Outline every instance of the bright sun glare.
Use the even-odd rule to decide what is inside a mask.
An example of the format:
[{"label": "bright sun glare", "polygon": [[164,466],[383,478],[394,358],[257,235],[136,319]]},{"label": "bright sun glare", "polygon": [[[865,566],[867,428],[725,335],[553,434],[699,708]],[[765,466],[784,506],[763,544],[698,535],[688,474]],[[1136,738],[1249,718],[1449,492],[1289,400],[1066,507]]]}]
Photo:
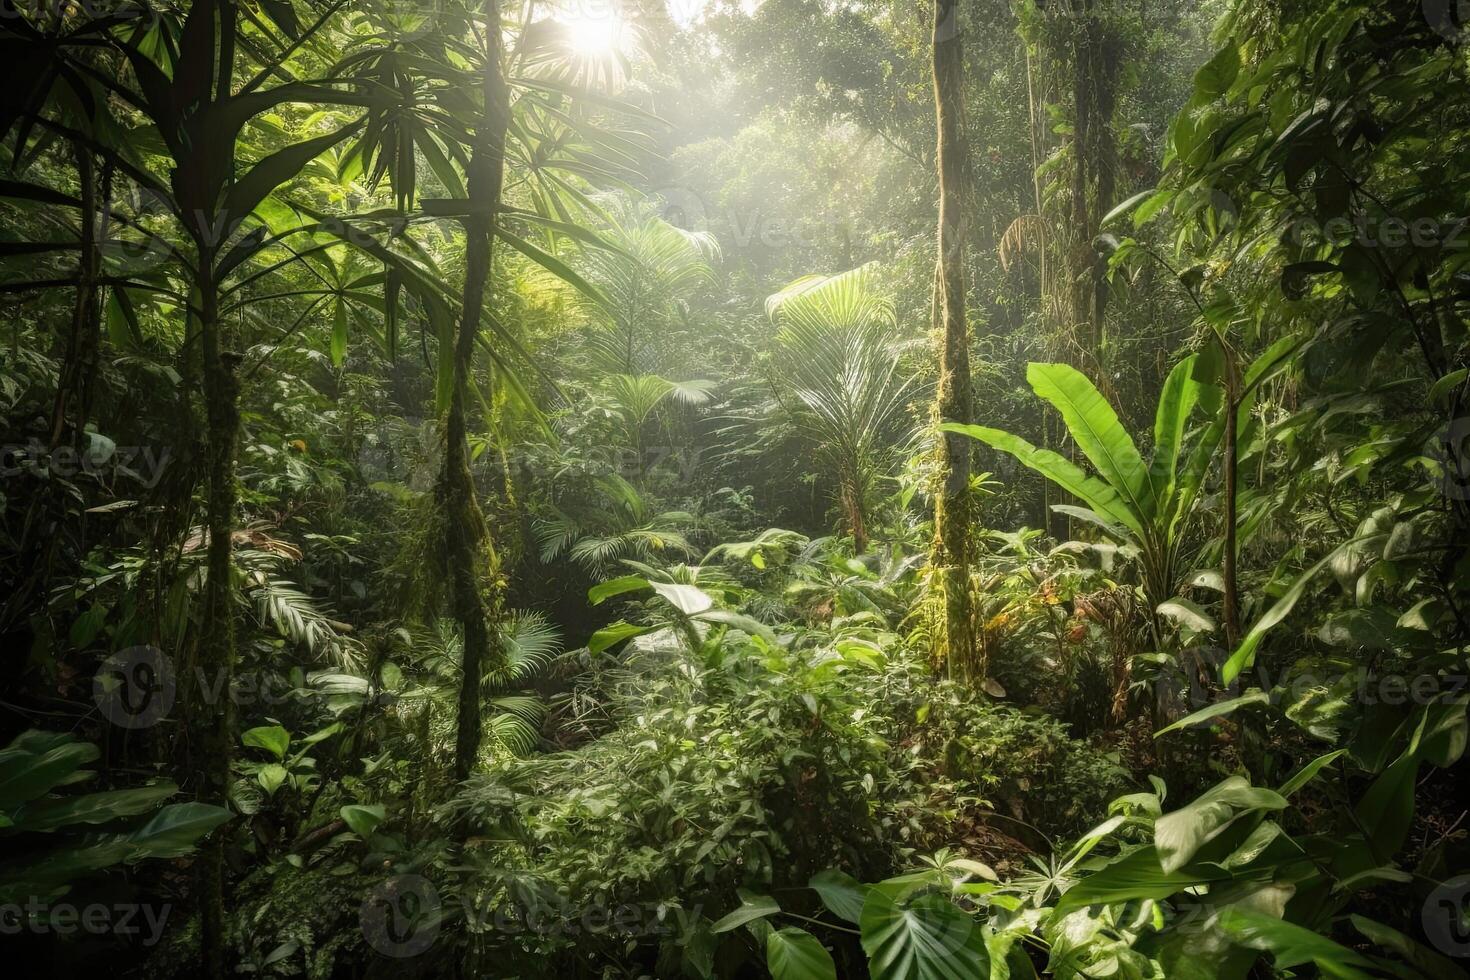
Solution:
[{"label": "bright sun glare", "polygon": [[610,9],[603,9],[559,18],[568,30],[572,48],[578,54],[585,56],[599,56],[613,53],[623,48],[626,23],[617,11]]}]

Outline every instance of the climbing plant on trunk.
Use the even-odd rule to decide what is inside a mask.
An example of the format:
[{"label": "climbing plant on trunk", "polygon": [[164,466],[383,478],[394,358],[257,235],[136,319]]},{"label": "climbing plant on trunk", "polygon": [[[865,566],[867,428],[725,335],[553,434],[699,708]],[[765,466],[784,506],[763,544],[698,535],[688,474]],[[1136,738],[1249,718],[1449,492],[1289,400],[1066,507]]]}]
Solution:
[{"label": "climbing plant on trunk", "polygon": [[[932,35],[933,83],[936,113],[939,202],[937,300],[942,334],[935,416],[940,424],[969,424],[971,415],[971,388],[966,298],[964,209],[961,198],[965,178],[964,153],[963,50],[957,0],[936,0]],[[943,602],[942,657],[952,676],[969,679],[983,674],[971,619],[969,589],[970,527],[973,517],[970,504],[970,447],[967,439],[957,432],[945,431],[938,437],[938,483],[935,494],[935,535],[932,550],[933,581],[941,592]]]},{"label": "climbing plant on trunk", "polygon": [[466,406],[487,281],[491,275],[496,215],[501,203],[510,101],[502,65],[502,31],[498,0],[485,0],[485,51],[481,85],[483,103],[469,162],[467,184],[469,213],[462,219],[466,236],[466,269],[459,323],[454,342],[453,376],[445,432],[445,450],[438,488],[444,537],[444,557],[449,575],[452,609],[463,631],[462,677],[459,698],[454,772],[457,779],[465,779],[472,771],[481,741],[480,692],[482,670],[494,664],[489,616],[495,609],[486,605],[484,587],[498,573],[492,540],[477,500],[469,463]]}]

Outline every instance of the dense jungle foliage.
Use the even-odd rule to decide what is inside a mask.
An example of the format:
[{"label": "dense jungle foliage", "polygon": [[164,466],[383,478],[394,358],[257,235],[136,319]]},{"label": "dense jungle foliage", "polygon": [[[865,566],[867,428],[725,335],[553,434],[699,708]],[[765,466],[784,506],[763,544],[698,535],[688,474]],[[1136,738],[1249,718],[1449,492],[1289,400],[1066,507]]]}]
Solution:
[{"label": "dense jungle foliage", "polygon": [[0,0],[0,416],[0,638],[0,950],[17,976],[659,978],[947,980],[1465,977],[1470,966],[1470,723],[1470,6],[1449,0]]}]

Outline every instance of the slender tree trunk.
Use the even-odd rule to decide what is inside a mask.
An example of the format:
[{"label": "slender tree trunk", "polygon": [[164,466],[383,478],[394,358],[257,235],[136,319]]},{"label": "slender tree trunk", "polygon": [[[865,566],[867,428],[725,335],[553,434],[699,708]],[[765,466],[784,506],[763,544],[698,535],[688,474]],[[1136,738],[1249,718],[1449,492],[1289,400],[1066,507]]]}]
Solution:
[{"label": "slender tree trunk", "polygon": [[850,478],[843,481],[841,494],[848,525],[853,537],[855,554],[862,555],[866,553],[869,543],[866,521],[864,498],[861,481],[855,478]]},{"label": "slender tree trunk", "polygon": [[[965,173],[964,156],[963,52],[957,0],[936,0],[933,35],[933,82],[936,111],[939,200],[938,248],[940,269],[939,296],[943,333],[935,414],[939,422],[967,423],[971,422],[971,387],[966,303],[964,210],[961,197]],[[952,677],[977,681],[982,671],[971,621],[969,588],[970,538],[970,440],[964,436],[946,432],[938,443],[940,485],[935,496],[935,536],[931,559],[944,604],[943,656]]]},{"label": "slender tree trunk", "polygon": [[[198,667],[220,696],[210,703],[194,691],[189,691],[190,728],[199,741],[191,752],[195,796],[227,808],[233,737],[233,707],[230,692],[235,664],[235,614],[232,575],[232,535],[236,502],[235,455],[239,423],[237,355],[222,349],[212,247],[200,247],[197,297],[207,435],[206,478],[207,574],[203,597]],[[223,892],[225,835],[216,833],[201,845],[197,868],[204,974],[212,979],[226,976]]]},{"label": "slender tree trunk", "polygon": [[60,446],[66,437],[68,413],[74,417],[71,426],[74,444],[88,422],[91,382],[95,374],[100,336],[100,305],[97,281],[100,266],[98,192],[94,158],[92,152],[79,144],[73,144],[79,185],[81,235],[75,300],[62,370],[53,407],[51,441],[52,448]]},{"label": "slender tree trunk", "polygon": [[489,614],[481,589],[486,575],[496,576],[494,551],[469,468],[466,407],[486,285],[492,271],[494,223],[503,187],[505,143],[509,117],[509,94],[502,67],[502,32],[498,0],[485,0],[487,53],[482,83],[484,107],[468,169],[468,190],[471,214],[466,219],[466,271],[460,324],[455,343],[454,374],[447,422],[444,467],[438,491],[444,518],[444,555],[449,575],[452,611],[462,628],[463,652],[454,770],[456,780],[468,778],[477,758],[482,737],[480,691],[483,672],[493,656]]},{"label": "slender tree trunk", "polygon": [[1224,437],[1224,543],[1222,564],[1223,592],[1222,612],[1227,643],[1232,651],[1240,644],[1239,600],[1237,573],[1238,443],[1239,377],[1234,351],[1227,351],[1226,360],[1227,380],[1226,415]]}]

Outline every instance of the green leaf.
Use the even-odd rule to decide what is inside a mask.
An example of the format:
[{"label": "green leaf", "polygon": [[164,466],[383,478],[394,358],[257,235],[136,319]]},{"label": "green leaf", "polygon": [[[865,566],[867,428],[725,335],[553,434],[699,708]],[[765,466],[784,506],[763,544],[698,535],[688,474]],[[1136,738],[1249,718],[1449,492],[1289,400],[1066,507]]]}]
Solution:
[{"label": "green leaf", "polygon": [[1188,871],[1164,872],[1156,847],[1148,846],[1128,853],[1070,887],[1057,903],[1054,916],[1060,917],[1078,909],[1094,905],[1111,904],[1139,899],[1165,899],[1187,888],[1230,878],[1230,874],[1222,869],[1207,866],[1193,867]]},{"label": "green leaf", "polygon": [[145,825],[129,835],[126,840],[133,846],[133,857],[169,858],[182,857],[189,853],[197,841],[217,827],[231,819],[232,814],[222,807],[198,802],[167,805]]},{"label": "green leaf", "polygon": [[268,796],[272,796],[286,781],[289,777],[289,771],[282,765],[273,763],[262,766],[257,770],[256,775],[257,782],[265,791]]},{"label": "green leaf", "polygon": [[600,306],[608,309],[610,305],[605,295],[562,260],[519,238],[506,230],[501,225],[496,227],[496,237],[517,250],[537,264],[577,289]]},{"label": "green leaf", "polygon": [[711,622],[727,626],[753,636],[759,636],[774,646],[778,641],[776,634],[767,626],[749,616],[723,609],[710,609],[693,615],[691,618],[704,622]]},{"label": "green leaf", "polygon": [[869,887],[860,919],[861,943],[868,956],[872,980],[969,980],[990,975],[989,957],[981,927],[945,895],[933,890],[915,891],[915,884],[900,878]]},{"label": "green leaf", "polygon": [[974,438],[1014,457],[1017,461],[1040,474],[1063,489],[1086,502],[1091,509],[1109,521],[1122,525],[1141,538],[1144,531],[1138,515],[1131,511],[1113,488],[1098,478],[1089,475],[1079,467],[1051,450],[1039,449],[1022,438],[1000,430],[981,426],[945,423],[940,426],[941,431],[959,433]]},{"label": "green leaf", "polygon": [[241,734],[241,742],[243,746],[263,749],[278,760],[283,759],[290,743],[290,734],[281,725],[255,727]]},{"label": "green leaf", "polygon": [[1187,424],[1199,400],[1202,384],[1194,377],[1199,355],[1192,355],[1179,363],[1169,374],[1159,397],[1155,418],[1153,455],[1149,465],[1148,478],[1153,500],[1160,505],[1173,499],[1178,482],[1178,461]]},{"label": "green leaf", "polygon": [[1222,929],[1237,943],[1271,953],[1277,971],[1312,963],[1327,976],[1349,980],[1371,980],[1373,963],[1365,957],[1313,931],[1272,916],[1235,907],[1224,909],[1218,920]]},{"label": "green leaf", "polygon": [[1361,548],[1384,536],[1378,535],[1370,538],[1356,538],[1349,540],[1301,574],[1275,604],[1255,623],[1229,659],[1222,667],[1221,676],[1227,685],[1233,682],[1240,672],[1253,663],[1256,650],[1265,634],[1285,619],[1305,593],[1307,587],[1319,572],[1340,555],[1352,548]]},{"label": "green leaf", "polygon": [[1207,63],[1197,71],[1194,78],[1195,86],[1198,95],[1210,100],[1223,95],[1228,91],[1238,76],[1241,65],[1240,53],[1235,43],[1232,39]]},{"label": "green leaf", "polygon": [[1277,791],[1284,797],[1288,797],[1311,781],[1321,770],[1341,756],[1347,753],[1348,749],[1338,749],[1318,757],[1307,764],[1283,784]]},{"label": "green leaf", "polygon": [[28,899],[62,890],[74,879],[115,865],[129,859],[134,849],[124,840],[112,840],[94,845],[56,849],[28,862],[9,865],[4,875],[0,875],[0,903],[22,903]]},{"label": "green leaf", "polygon": [[341,817],[351,830],[360,837],[367,838],[385,818],[385,808],[382,804],[365,805],[354,804],[343,806],[339,812]]},{"label": "green leaf", "polygon": [[1381,853],[1392,854],[1400,848],[1412,824],[1415,805],[1415,788],[1420,761],[1416,753],[1406,752],[1380,774],[1364,794],[1355,808],[1356,819]]},{"label": "green leaf", "polygon": [[767,966],[774,980],[836,980],[836,967],[831,955],[814,936],[800,928],[788,927],[772,933],[767,940],[766,947]]},{"label": "green leaf", "polygon": [[1183,807],[1159,817],[1154,824],[1154,840],[1161,867],[1166,874],[1177,872],[1190,862],[1198,850],[1229,827],[1240,814],[1260,810],[1278,810],[1286,807],[1287,801],[1279,794],[1269,789],[1253,787],[1242,776],[1232,776],[1222,781]]},{"label": "green leaf", "polygon": [[1125,214],[1139,204],[1153,195],[1156,191],[1152,188],[1136,194],[1114,207],[1105,215],[1100,223],[1100,227],[1105,227],[1117,218]]},{"label": "green leaf", "polygon": [[1156,738],[1173,731],[1189,727],[1214,718],[1224,716],[1232,713],[1240,708],[1255,704],[1270,703],[1270,695],[1258,689],[1253,689],[1243,695],[1207,706],[1192,713],[1155,733]]},{"label": "green leaf", "polygon": [[97,759],[101,753],[93,744],[71,740],[71,736],[27,731],[16,738],[6,750],[0,752],[0,811],[12,813],[22,804],[40,796],[66,781],[83,765]]},{"label": "green leaf", "polygon": [[588,592],[588,600],[593,605],[598,605],[608,599],[628,592],[651,588],[650,584],[647,579],[641,576],[628,575],[609,580],[592,587]]},{"label": "green leaf", "polygon": [[164,782],[152,786],[100,792],[76,797],[46,798],[28,804],[12,815],[13,825],[18,830],[45,832],[76,824],[98,824],[151,811],[167,798],[177,794],[178,788],[173,782]]},{"label": "green leaf", "polygon": [[1027,378],[1035,392],[1060,412],[1074,440],[1102,477],[1140,522],[1155,510],[1148,488],[1148,472],[1133,441],[1121,424],[1113,408],[1085,375],[1068,364],[1033,363],[1028,365]]},{"label": "green leaf", "polygon": [[662,627],[656,626],[641,626],[622,621],[618,621],[595,632],[588,642],[588,651],[594,655],[602,652],[612,646],[631,638],[654,632]]},{"label": "green leaf", "polygon": [[713,924],[710,931],[717,934],[729,931],[751,922],[780,912],[780,906],[774,899],[767,896],[753,893],[741,888],[737,892],[742,904],[736,909],[724,916]]},{"label": "green leaf", "polygon": [[1451,960],[1431,950],[1391,927],[1359,915],[1354,914],[1348,917],[1358,931],[1376,945],[1399,954],[1407,963],[1419,970],[1422,976],[1436,980],[1464,980],[1466,973]]},{"label": "green leaf", "polygon": [[328,134],[288,146],[266,157],[257,163],[231,187],[226,196],[225,205],[226,227],[231,227],[251,214],[262,201],[279,186],[296,177],[307,164],[333,146],[361,128],[362,122],[358,121]]},{"label": "green leaf", "polygon": [[856,924],[860,922],[862,909],[868,888],[851,876],[833,868],[816,873],[809,881],[809,886],[817,892],[825,906],[841,919]]}]

